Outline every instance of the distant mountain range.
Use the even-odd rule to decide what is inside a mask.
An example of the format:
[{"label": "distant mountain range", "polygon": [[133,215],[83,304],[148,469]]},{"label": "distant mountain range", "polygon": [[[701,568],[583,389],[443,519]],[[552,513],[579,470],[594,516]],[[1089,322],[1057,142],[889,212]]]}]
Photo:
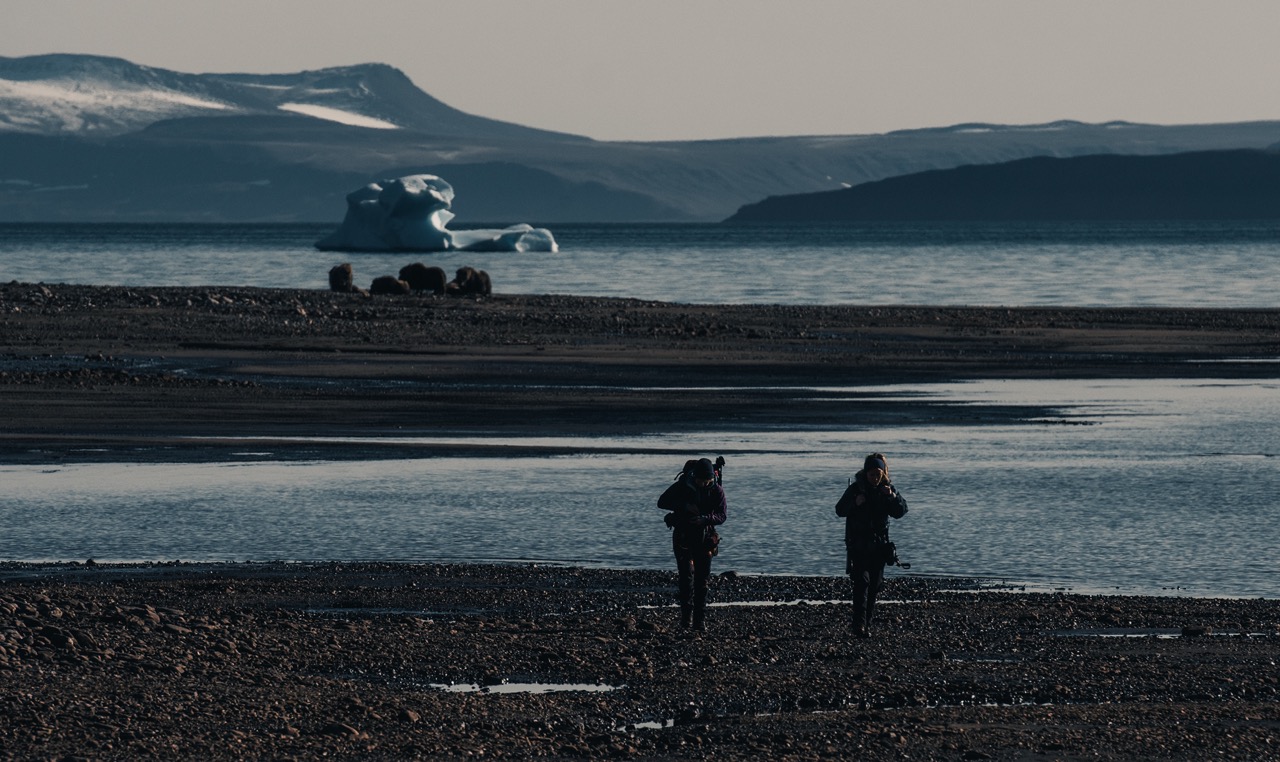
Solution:
[{"label": "distant mountain range", "polygon": [[372,180],[418,172],[438,173],[455,187],[457,223],[556,222],[718,221],[766,197],[831,191],[915,173],[1039,157],[1063,158],[1101,154],[1157,155],[1232,149],[1262,149],[1280,142],[1280,122],[1168,126],[1063,122],[1033,126],[969,125],[868,135],[787,137],[679,142],[606,142],[465,114],[432,97],[391,66],[370,64],[288,74],[189,74],[142,66],[120,59],[68,54],[0,59],[0,221],[341,221],[347,193]]},{"label": "distant mountain range", "polygon": [[741,208],[728,222],[740,223],[962,220],[1016,221],[1113,220],[1169,220],[1280,219],[1280,151],[1233,150],[1183,153],[1157,156],[1101,155],[1067,158],[1037,157],[996,164],[927,171],[858,185],[844,190],[772,197]]},{"label": "distant mountain range", "polygon": [[490,139],[544,137],[574,137],[469,115],[451,108],[416,87],[401,71],[387,65],[371,64],[279,75],[235,74],[187,74],[137,65],[123,59],[76,55],[48,55],[23,58],[0,58],[0,130],[43,135],[116,136],[141,130],[163,120],[204,117],[300,114],[327,121],[374,129],[408,128],[428,133]]}]

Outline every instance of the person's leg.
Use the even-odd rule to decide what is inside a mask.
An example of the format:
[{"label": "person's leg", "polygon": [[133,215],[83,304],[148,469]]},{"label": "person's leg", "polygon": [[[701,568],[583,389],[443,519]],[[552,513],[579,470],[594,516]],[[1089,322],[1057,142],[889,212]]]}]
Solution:
[{"label": "person's leg", "polygon": [[702,553],[693,559],[694,576],[692,624],[695,630],[701,630],[705,628],[705,615],[711,563],[711,558],[710,554]]},{"label": "person's leg", "polygon": [[848,571],[853,584],[853,592],[851,625],[855,633],[860,636],[865,636],[866,632],[865,626],[867,609],[868,590],[871,582],[870,570],[863,565],[850,560],[848,564]]},{"label": "person's leg", "polygon": [[680,607],[680,626],[685,627],[690,626],[693,607],[694,577],[694,560],[685,554],[677,553],[676,560],[678,575],[678,600]]},{"label": "person's leg", "polygon": [[867,571],[867,580],[866,601],[864,621],[865,625],[870,626],[873,620],[873,614],[878,593],[882,586],[884,575],[884,565],[878,563],[872,565]]}]

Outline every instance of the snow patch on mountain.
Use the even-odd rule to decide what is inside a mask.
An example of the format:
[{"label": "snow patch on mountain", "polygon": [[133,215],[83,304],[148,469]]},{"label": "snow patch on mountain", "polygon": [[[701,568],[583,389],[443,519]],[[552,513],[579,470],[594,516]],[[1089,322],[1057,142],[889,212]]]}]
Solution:
[{"label": "snow patch on mountain", "polygon": [[295,103],[282,103],[277,107],[282,110],[352,126],[375,129],[399,129],[399,125],[383,120],[335,108],[311,104]]},{"label": "snow patch on mountain", "polygon": [[0,79],[0,97],[20,98],[35,101],[63,101],[79,104],[142,108],[155,104],[170,104],[209,109],[228,109],[227,104],[198,98],[180,92],[147,89],[97,88],[73,81],[59,81],[25,82]]},{"label": "snow patch on mountain", "polygon": [[24,81],[0,79],[0,129],[25,131],[39,129],[63,132],[110,130],[144,120],[148,123],[160,119],[232,110],[231,105],[171,90],[115,86],[102,83],[67,80]]}]

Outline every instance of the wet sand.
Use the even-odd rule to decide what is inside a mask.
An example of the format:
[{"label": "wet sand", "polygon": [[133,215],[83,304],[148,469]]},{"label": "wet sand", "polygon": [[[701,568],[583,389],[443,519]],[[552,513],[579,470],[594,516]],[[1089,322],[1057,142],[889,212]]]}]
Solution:
[{"label": "wet sand", "polygon": [[676,628],[673,573],[545,567],[367,564],[165,565],[130,567],[0,566],[0,756],[9,759],[300,759],[531,758],[981,760],[1274,760],[1280,740],[1279,601],[1028,594],[982,588],[971,581],[901,577],[890,580],[870,639],[850,635],[847,582],[837,578],[716,576],[708,631],[701,636]]},{"label": "wet sand", "polygon": [[[1280,369],[1280,310],[1252,310],[893,307],[709,306],[567,296],[496,295],[488,298],[376,297],[318,291],[238,288],[125,288],[11,283],[0,287],[0,399],[9,415],[0,438],[0,459],[69,457],[87,447],[173,446],[193,457],[217,457],[224,438],[431,436],[482,433],[490,435],[621,434],[815,425],[973,422],[976,417],[1015,419],[1044,412],[1019,408],[954,409],[921,400],[882,401],[873,390],[849,391],[849,387],[973,378],[1274,377]],[[357,448],[361,457],[428,454],[432,448],[368,445]],[[350,456],[352,448],[329,447],[332,457]]]}]

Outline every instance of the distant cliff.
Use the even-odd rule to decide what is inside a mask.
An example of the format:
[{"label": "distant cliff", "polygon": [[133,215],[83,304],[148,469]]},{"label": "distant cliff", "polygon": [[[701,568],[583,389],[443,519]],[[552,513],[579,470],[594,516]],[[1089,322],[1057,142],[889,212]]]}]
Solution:
[{"label": "distant cliff", "polygon": [[1155,156],[1099,155],[1064,158],[1036,157],[1000,163],[927,171],[870,182],[841,190],[771,197],[742,207],[726,222],[812,222],[918,220],[1144,220],[1167,219],[1280,219],[1280,152],[1272,150],[1231,150],[1195,152]]}]

